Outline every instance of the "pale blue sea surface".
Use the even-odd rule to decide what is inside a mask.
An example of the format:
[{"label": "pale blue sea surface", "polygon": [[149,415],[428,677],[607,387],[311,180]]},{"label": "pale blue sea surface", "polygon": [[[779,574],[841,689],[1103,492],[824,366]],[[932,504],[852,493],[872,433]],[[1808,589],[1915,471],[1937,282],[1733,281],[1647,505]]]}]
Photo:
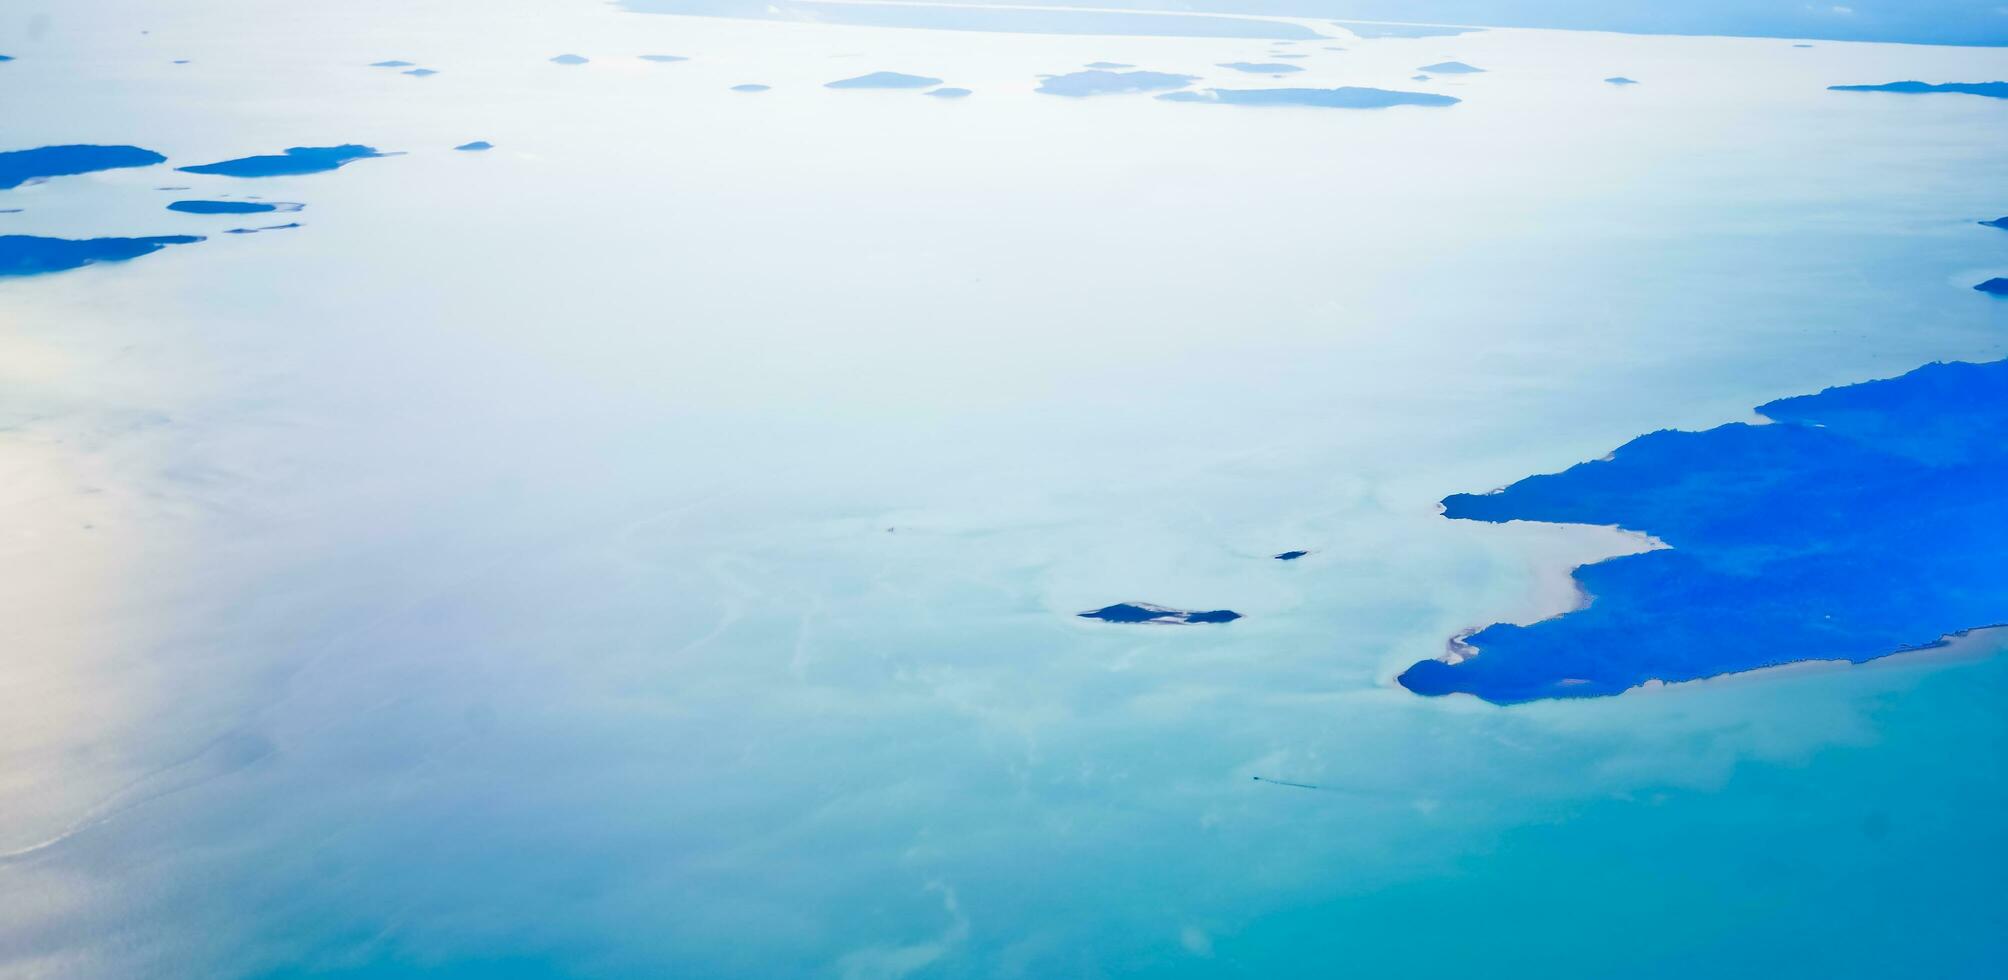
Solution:
[{"label": "pale blue sea surface", "polygon": [[[2008,235],[1976,223],[2008,212],[2008,101],[1961,95],[1827,91],[1829,84],[2008,79],[2003,50],[1498,29],[1451,36],[1356,38],[1324,18],[1234,37],[1011,33],[639,13],[597,2],[434,0],[317,5],[89,0],[0,17],[0,151],[70,143],[143,146],[166,164],[50,178],[1,193],[0,236],[208,238],[128,260],[0,283],[0,977],[930,977],[1993,977],[2005,964],[2008,662],[1995,635],[1860,666],[1817,665],[1515,708],[1408,694],[1392,678],[1466,630],[1570,609],[1570,567],[1650,545],[1613,529],[1446,521],[1436,501],[1596,458],[1641,433],[1746,420],[1753,405],[1948,360],[2008,357],[2008,304],[1970,286],[2008,271]],[[1040,79],[1106,61],[1234,89],[1300,30],[1292,87],[1428,90],[1457,104],[1370,109],[1178,104],[1136,92],[1067,100],[1037,93]],[[385,153],[322,172],[247,179],[171,169],[349,143]],[[245,236],[168,203],[252,199],[303,204],[298,228]],[[1126,601],[1242,614],[1231,624],[1092,623],[1075,614]],[[880,71],[945,80],[970,99],[824,87]],[[1486,71],[1411,83],[1416,66],[1451,60]],[[390,59],[439,70],[423,80],[369,65]]]}]

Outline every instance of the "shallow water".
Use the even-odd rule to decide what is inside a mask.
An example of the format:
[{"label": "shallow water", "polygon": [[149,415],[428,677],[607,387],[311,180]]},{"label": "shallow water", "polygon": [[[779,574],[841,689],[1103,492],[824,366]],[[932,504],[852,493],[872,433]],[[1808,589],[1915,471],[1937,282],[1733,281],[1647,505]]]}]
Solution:
[{"label": "shallow water", "polygon": [[[203,223],[164,205],[244,192],[312,205],[285,234],[226,235],[126,262],[0,281],[0,610],[9,652],[0,705],[0,973],[64,976],[1516,976],[1995,976],[2002,964],[2007,661],[1993,636],[1857,667],[1818,665],[1513,709],[1406,693],[1392,678],[1465,629],[1568,609],[1570,566],[1647,545],[1610,529],[1445,521],[1435,502],[1598,457],[1644,431],[1747,420],[1752,405],[1947,360],[2008,357],[2008,304],[1969,287],[2005,271],[2008,157],[1999,99],[1826,91],[1858,80],[2008,78],[2002,51],[1491,30],[1448,37],[1356,39],[1314,20],[1345,52],[1315,51],[1290,85],[1408,89],[1415,66],[1455,59],[1487,70],[1429,84],[1458,105],[1353,111],[1040,96],[1039,81],[1099,60],[1231,86],[1248,80],[1220,63],[1270,59],[1268,39],[1003,34],[640,14],[597,3],[381,1],[330,8],[95,1],[57,9],[40,35],[5,34],[7,150],[95,141],[156,149],[167,164],[62,177],[0,193],[11,235],[167,236]],[[396,156],[253,182],[168,168],[349,141]],[[1231,624],[1103,624],[1075,614],[1126,602],[1241,613]],[[974,89],[965,101],[824,88],[884,67]],[[367,66],[394,54],[442,72],[422,83]]]},{"label": "shallow water", "polygon": [[1300,88],[1240,89],[1209,89],[1197,92],[1181,91],[1158,96],[1161,100],[1168,101],[1254,106],[1284,106],[1368,110],[1386,109],[1401,106],[1445,107],[1457,104],[1460,100],[1454,97],[1428,93],[1388,90],[1369,87],[1343,86],[1329,89]]}]

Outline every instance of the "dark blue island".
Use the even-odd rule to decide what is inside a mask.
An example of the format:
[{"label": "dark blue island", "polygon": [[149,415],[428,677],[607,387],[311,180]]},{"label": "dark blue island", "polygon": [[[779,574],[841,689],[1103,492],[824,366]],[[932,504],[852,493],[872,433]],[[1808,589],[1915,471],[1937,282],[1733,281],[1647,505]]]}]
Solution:
[{"label": "dark blue island", "polygon": [[2008,362],[1931,364],[1900,377],[1774,401],[1757,410],[1773,424],[1731,424],[1700,432],[1662,431],[1635,439],[1605,459],[1526,479],[1491,494],[1458,494],[1443,501],[1446,517],[1490,522],[1531,521],[1619,526],[1653,535],[1669,547],[1583,566],[1575,577],[1590,599],[1586,607],[1530,626],[1492,624],[1452,645],[1465,656],[1420,662],[1399,676],[1402,686],[1423,695],[1467,693],[1498,704],[1616,694],[1651,681],[1678,682],[1805,661],[1864,661],[1935,645],[1961,632],[2008,621]]}]

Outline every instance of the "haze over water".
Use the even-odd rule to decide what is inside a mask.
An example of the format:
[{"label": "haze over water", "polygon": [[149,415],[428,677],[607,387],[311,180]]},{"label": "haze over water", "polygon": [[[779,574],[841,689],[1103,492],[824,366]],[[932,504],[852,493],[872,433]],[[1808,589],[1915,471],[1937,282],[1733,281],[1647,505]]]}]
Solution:
[{"label": "haze over water", "polygon": [[[129,260],[0,281],[0,977],[922,977],[1093,976],[1987,977],[2003,967],[2008,662],[1991,634],[1862,666],[1809,665],[1572,702],[1418,698],[1392,680],[1466,630],[1569,610],[1572,566],[1649,546],[1614,529],[1445,520],[1436,502],[1599,457],[1641,433],[1749,419],[1752,405],[1948,361],[2008,357],[2008,305],[1970,287],[2008,272],[2008,233],[1976,224],[2008,213],[2008,102],[1971,95],[1828,92],[1829,84],[2008,79],[2003,49],[1515,30],[1362,40],[1324,19],[1273,22],[1329,39],[950,31],[639,13],[601,3],[447,0],[300,6],[91,0],[0,19],[0,149],[128,143],[169,159],[0,190],[0,236],[205,236]],[[1452,96],[1456,104],[1346,109],[1044,95],[1040,78],[1088,70],[1192,75],[1191,90],[1356,87]],[[172,169],[349,144],[376,151],[321,172],[247,178]],[[1075,615],[1125,601],[1242,614],[1233,623],[1115,624]],[[968,97],[826,86],[881,71],[939,81]],[[298,214],[183,214],[168,203],[251,199],[304,205]],[[1304,53],[1285,82],[1220,66],[1272,60]],[[1417,68],[1456,61],[1485,70],[1416,80]]]}]

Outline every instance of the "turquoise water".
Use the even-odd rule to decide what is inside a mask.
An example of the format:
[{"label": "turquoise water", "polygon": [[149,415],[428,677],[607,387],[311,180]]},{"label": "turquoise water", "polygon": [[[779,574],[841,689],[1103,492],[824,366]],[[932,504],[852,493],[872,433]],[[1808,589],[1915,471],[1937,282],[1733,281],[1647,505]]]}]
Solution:
[{"label": "turquoise water", "polygon": [[[1141,93],[1053,99],[1038,82],[1101,60],[1237,88],[1229,63],[1273,58],[1264,37],[1007,34],[637,14],[599,3],[389,1],[273,14],[252,3],[103,3],[0,29],[7,149],[83,143],[146,146],[166,164],[53,178],[0,193],[4,233],[58,238],[211,236],[129,261],[0,281],[0,611],[9,649],[0,712],[0,974],[67,977],[390,976],[1995,976],[2003,961],[2003,659],[1992,636],[1861,666],[1818,665],[1512,709],[1407,693],[1393,679],[1467,629],[1570,609],[1570,567],[1648,546],[1613,529],[1446,521],[1436,501],[1596,458],[1643,432],[1748,420],[1751,406],[1946,360],[2008,357],[2008,306],[1970,287],[2008,269],[2008,236],[1975,223],[2008,212],[2001,100],[1825,90],[1834,83],[2008,78],[2000,51],[1518,31],[1360,39],[1318,20],[1290,86],[1428,89],[1458,104],[1373,109],[1175,104]],[[170,169],[348,142],[387,154],[324,172],[244,179]],[[284,234],[228,235],[169,202],[252,198],[305,204]],[[1075,614],[1124,602],[1241,613],[1235,622],[1161,626],[1088,622]],[[824,88],[875,71],[944,79],[970,98]],[[1487,71],[1412,83],[1415,66],[1455,60]],[[439,70],[423,82],[368,65],[393,57]]]}]

